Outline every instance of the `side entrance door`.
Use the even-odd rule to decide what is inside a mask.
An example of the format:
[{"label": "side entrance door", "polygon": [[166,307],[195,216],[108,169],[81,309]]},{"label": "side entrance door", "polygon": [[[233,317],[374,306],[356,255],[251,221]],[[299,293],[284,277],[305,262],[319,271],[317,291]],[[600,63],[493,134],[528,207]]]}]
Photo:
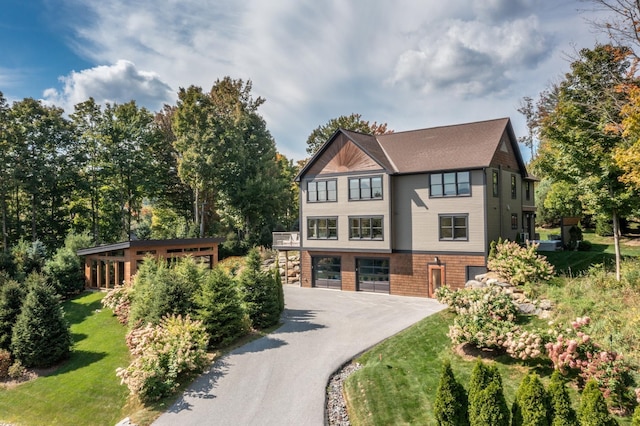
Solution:
[{"label": "side entrance door", "polygon": [[428,293],[430,298],[435,298],[435,291],[442,286],[445,282],[445,265],[428,264]]}]

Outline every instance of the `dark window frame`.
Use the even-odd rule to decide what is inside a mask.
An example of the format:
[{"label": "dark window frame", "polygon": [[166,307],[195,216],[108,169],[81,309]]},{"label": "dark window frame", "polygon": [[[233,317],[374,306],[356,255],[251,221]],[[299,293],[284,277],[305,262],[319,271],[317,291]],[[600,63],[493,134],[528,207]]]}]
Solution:
[{"label": "dark window frame", "polygon": [[[380,241],[384,240],[384,216],[349,216],[349,240],[365,240]],[[354,235],[354,229],[356,229],[351,221],[357,221],[357,231],[358,229],[357,235]],[[380,220],[380,226],[374,226],[373,220]],[[369,236],[364,236],[363,229],[369,229]],[[375,236],[374,229],[379,229],[379,236]],[[368,221],[368,228],[366,226],[365,221]]]},{"label": "dark window frame", "polygon": [[[337,202],[337,179],[323,179],[321,180],[312,180],[307,182],[307,202],[312,203]],[[311,190],[311,186],[315,186],[315,190]],[[333,189],[328,188],[332,183]],[[324,188],[319,188],[324,185]]]},{"label": "dark window frame", "polygon": [[493,170],[492,173],[492,179],[493,197],[499,197],[499,171],[497,170]]},{"label": "dark window frame", "polygon": [[[330,216],[328,217],[307,217],[307,240],[338,240],[338,216]],[[330,226],[330,221],[334,222],[336,226]],[[313,222],[313,233],[309,231]]]},{"label": "dark window frame", "polygon": [[[438,217],[439,241],[469,241],[469,214],[439,214]],[[463,238],[462,236],[456,237],[456,230],[461,230],[465,230]],[[456,225],[456,219],[464,219],[464,226]],[[449,225],[443,224],[443,220],[447,220],[447,219],[451,220]],[[444,231],[451,231],[449,232],[442,232]]]},{"label": "dark window frame", "polygon": [[[359,201],[382,200],[384,195],[384,183],[381,175],[374,176],[354,177],[348,179],[348,197],[349,201]],[[374,180],[379,182],[379,196],[374,195],[374,188],[378,188],[378,186],[374,186]],[[368,188],[363,187],[363,183],[368,183]],[[351,183],[357,181],[357,188]],[[368,196],[365,192],[369,192]],[[357,189],[357,194],[354,193]]]},{"label": "dark window frame", "polygon": [[517,199],[517,180],[516,175],[512,174],[511,177],[511,198],[513,199]]},{"label": "dark window frame", "polygon": [[511,216],[511,229],[513,230],[517,230],[519,229],[519,225],[518,214],[516,213],[512,213]]},{"label": "dark window frame", "polygon": [[[468,171],[463,171],[436,173],[430,174],[429,179],[429,198],[466,197],[471,196],[471,172],[467,170]],[[466,175],[466,180],[460,179]],[[451,191],[452,187],[455,191]]]},{"label": "dark window frame", "polygon": [[532,200],[531,199],[531,186],[532,186],[530,181],[526,181],[525,184],[525,199],[528,201]]}]

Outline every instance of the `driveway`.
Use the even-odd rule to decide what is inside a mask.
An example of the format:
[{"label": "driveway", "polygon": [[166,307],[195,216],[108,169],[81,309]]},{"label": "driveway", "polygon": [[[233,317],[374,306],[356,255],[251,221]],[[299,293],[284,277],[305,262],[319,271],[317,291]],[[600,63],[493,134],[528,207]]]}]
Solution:
[{"label": "driveway", "polygon": [[197,379],[176,403],[153,424],[157,425],[279,425],[324,425],[325,390],[331,374],[356,355],[424,318],[444,308],[434,300],[428,299],[285,286],[286,307],[283,316],[283,326],[267,336],[251,342],[218,359],[207,372]]}]

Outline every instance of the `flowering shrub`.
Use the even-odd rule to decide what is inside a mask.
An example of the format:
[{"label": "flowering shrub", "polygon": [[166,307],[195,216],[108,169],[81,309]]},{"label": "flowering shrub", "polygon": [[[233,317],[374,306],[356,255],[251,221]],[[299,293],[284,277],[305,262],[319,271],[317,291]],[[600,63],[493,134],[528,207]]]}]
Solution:
[{"label": "flowering shrub", "polygon": [[552,265],[548,263],[545,257],[537,254],[537,244],[527,243],[524,247],[515,242],[508,241],[500,242],[496,245],[495,256],[489,259],[487,265],[490,270],[494,271],[510,283],[514,285],[521,285],[532,282],[550,279],[554,273],[554,269]]},{"label": "flowering shrub", "polygon": [[479,348],[492,349],[502,349],[508,332],[513,332],[515,327],[513,323],[508,321],[499,321],[483,316],[461,315],[456,318],[453,325],[449,329],[448,337],[456,344],[463,343],[469,343]]},{"label": "flowering shrub", "polygon": [[444,286],[436,291],[436,297],[440,303],[446,303],[459,315],[486,316],[492,319],[502,321],[514,321],[517,315],[517,308],[510,296],[504,293],[498,287],[490,287],[478,289],[465,289],[454,292]]},{"label": "flowering shrub", "polygon": [[516,328],[515,330],[507,333],[506,335],[506,339],[503,343],[503,346],[508,354],[513,358],[523,360],[538,358],[543,355],[544,345],[543,338],[537,333]]},{"label": "flowering shrub", "polygon": [[131,307],[132,295],[131,287],[125,286],[116,286],[105,295],[102,300],[102,305],[107,308],[110,308],[116,316],[121,324],[127,324],[129,319],[129,315]]},{"label": "flowering shrub", "polygon": [[121,383],[126,384],[132,394],[136,394],[144,402],[156,400],[169,394],[176,389],[180,376],[185,373],[197,371],[203,368],[208,360],[206,351],[208,339],[204,326],[201,322],[192,320],[188,317],[170,316],[162,319],[160,324],[156,326],[148,324],[144,327],[132,330],[127,336],[127,344],[134,359],[127,368],[118,368],[116,373],[121,379]]}]

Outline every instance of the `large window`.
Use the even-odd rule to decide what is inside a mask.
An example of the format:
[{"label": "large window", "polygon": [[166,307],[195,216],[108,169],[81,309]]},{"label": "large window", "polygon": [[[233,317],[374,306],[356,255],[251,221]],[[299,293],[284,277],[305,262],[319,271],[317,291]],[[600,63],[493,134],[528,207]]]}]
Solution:
[{"label": "large window", "polygon": [[350,226],[349,231],[349,239],[375,239],[379,240],[383,239],[383,216],[376,216],[374,217],[350,217],[349,222]]},{"label": "large window", "polygon": [[311,181],[307,183],[307,200],[310,202],[332,202],[337,200],[337,180],[325,180],[323,181]]},{"label": "large window", "polygon": [[493,170],[492,175],[492,180],[493,196],[498,198],[499,194],[499,173],[497,170]]},{"label": "large window", "polygon": [[349,179],[349,200],[359,200],[382,199],[383,195],[382,188],[382,177],[378,176],[379,177],[373,177],[355,178]]},{"label": "large window", "polygon": [[517,180],[515,175],[511,175],[511,197],[512,199],[516,199],[517,197]]},{"label": "large window", "polygon": [[337,217],[329,217],[325,218],[307,218],[307,239],[337,239]]},{"label": "large window", "polygon": [[463,196],[470,195],[470,174],[467,170],[463,172],[454,172],[434,174],[430,175],[430,197]]},{"label": "large window", "polygon": [[468,215],[439,215],[439,230],[440,234],[439,236],[440,240],[468,240]]}]

